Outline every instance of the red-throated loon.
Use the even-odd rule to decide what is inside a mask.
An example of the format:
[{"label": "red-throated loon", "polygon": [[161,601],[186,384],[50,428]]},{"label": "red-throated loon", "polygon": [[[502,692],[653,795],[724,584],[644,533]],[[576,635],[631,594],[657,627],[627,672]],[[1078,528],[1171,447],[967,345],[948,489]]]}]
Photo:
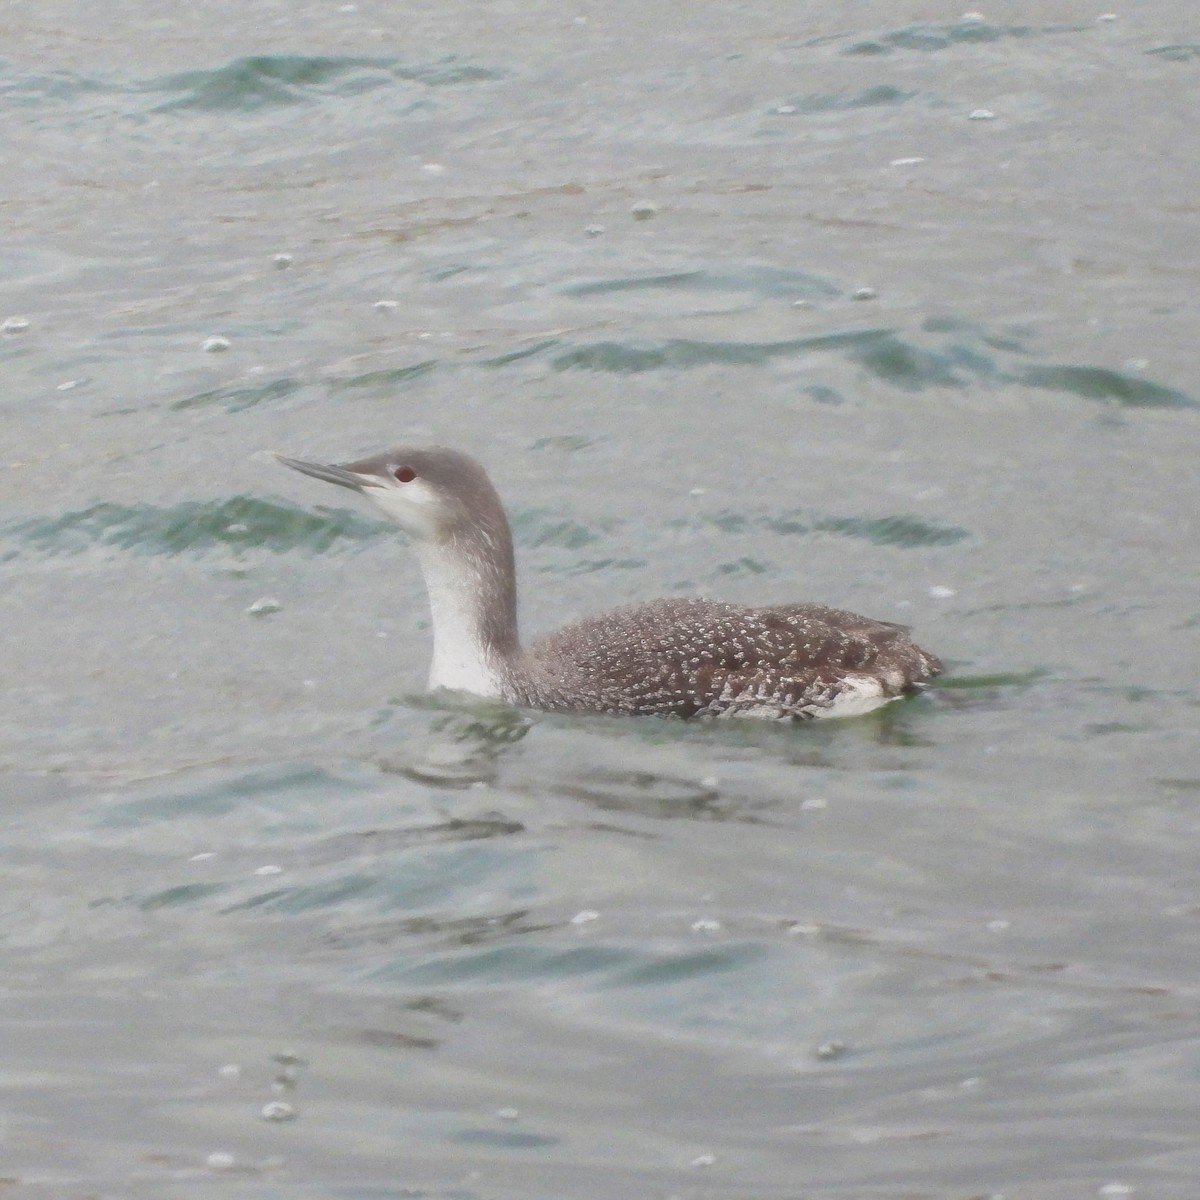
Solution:
[{"label": "red-throated loon", "polygon": [[469,456],[451,449],[397,447],[346,465],[330,465],[276,456],[285,465],[311,476],[361,492],[412,538],[428,589],[435,644],[429,684],[532,708],[684,717],[714,716],[798,719],[860,715],[916,689],[942,669],[938,659],[915,646],[901,626],[818,605],[796,604],[757,608],[697,599],[666,599],[617,609],[578,622],[523,649],[518,636],[515,563],[510,529],[501,501],[483,468]]}]

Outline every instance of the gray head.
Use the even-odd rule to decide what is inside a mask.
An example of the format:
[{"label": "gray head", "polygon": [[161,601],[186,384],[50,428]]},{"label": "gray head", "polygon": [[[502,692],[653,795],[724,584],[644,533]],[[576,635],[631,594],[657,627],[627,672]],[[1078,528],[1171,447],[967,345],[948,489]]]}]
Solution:
[{"label": "gray head", "polygon": [[481,539],[498,553],[511,544],[508,524],[499,498],[482,466],[466,454],[447,448],[398,446],[361,460],[344,464],[322,464],[275,455],[281,463],[310,476],[358,491],[418,542],[437,544],[454,541]]}]

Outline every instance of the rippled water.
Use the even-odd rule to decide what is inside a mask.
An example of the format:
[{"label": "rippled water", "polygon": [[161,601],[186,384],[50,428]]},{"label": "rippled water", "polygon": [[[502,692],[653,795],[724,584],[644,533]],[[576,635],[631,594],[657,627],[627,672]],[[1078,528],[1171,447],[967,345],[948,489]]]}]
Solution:
[{"label": "rippled water", "polygon": [[[115,10],[53,1],[7,14],[0,76],[7,186],[0,260],[0,618],[4,626],[0,1190],[15,1196],[615,1197],[1014,1200],[1195,1196],[1200,1068],[1200,694],[1194,125],[1200,37],[1179,7],[1151,1],[1126,14],[1025,6],[910,25],[891,5],[591,6],[125,4]],[[351,498],[282,471],[261,450],[345,460],[399,440],[449,442],[481,456],[511,507],[530,633],[616,602],[698,593],[739,601],[818,600],[905,622],[951,666],[938,688],[869,718],[797,729],[549,717],[425,696],[428,636],[423,589],[403,540]]]}]

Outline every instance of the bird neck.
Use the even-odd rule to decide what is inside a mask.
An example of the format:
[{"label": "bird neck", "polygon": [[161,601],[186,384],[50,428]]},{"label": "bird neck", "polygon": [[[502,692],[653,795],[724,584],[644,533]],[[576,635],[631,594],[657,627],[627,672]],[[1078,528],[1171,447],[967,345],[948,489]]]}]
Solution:
[{"label": "bird neck", "polygon": [[419,543],[416,548],[429,595],[434,645],[429,688],[448,688],[488,697],[505,698],[505,680],[520,656],[514,555],[507,524],[487,530],[471,529],[437,541]]}]

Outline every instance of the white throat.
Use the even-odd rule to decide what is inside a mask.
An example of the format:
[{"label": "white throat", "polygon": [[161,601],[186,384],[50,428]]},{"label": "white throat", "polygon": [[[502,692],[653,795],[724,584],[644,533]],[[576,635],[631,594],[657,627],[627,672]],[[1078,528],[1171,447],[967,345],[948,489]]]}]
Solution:
[{"label": "white throat", "polygon": [[480,609],[486,595],[480,586],[480,574],[477,564],[463,558],[445,543],[416,542],[415,546],[428,591],[433,630],[433,657],[429,680],[429,688],[447,688],[490,698],[504,699],[502,666],[494,649],[486,644],[484,615]]}]

